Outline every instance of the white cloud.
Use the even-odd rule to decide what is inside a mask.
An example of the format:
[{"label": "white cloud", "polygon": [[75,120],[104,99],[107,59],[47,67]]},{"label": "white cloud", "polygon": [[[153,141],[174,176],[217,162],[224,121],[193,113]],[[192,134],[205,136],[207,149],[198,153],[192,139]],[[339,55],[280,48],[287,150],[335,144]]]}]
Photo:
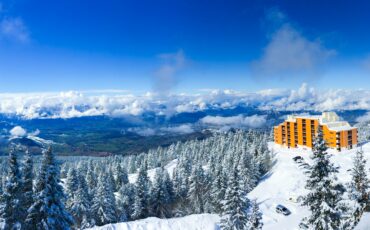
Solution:
[{"label": "white cloud", "polygon": [[154,79],[154,90],[157,94],[164,95],[168,94],[172,88],[176,85],[178,80],[176,77],[177,73],[185,67],[186,59],[183,50],[180,50],[175,53],[170,53],[162,54],[158,55],[158,57],[162,63],[158,70],[155,72]]},{"label": "white cloud", "polygon": [[239,115],[235,116],[226,117],[220,116],[207,116],[201,119],[201,122],[208,125],[222,126],[239,127],[246,127],[257,128],[263,126],[266,122],[266,116],[262,115],[263,116],[256,115],[248,116]]},{"label": "white cloud", "polygon": [[172,133],[181,134],[188,134],[194,132],[194,131],[191,125],[187,124],[183,124],[183,125],[167,127],[161,128],[161,131]]},{"label": "white cloud", "polygon": [[183,125],[176,126],[172,126],[157,128],[158,129],[142,127],[129,128],[128,131],[137,133],[139,135],[144,136],[163,135],[164,133],[181,134],[189,134],[193,132],[194,132],[194,130],[190,124],[181,124]]},{"label": "white cloud", "polygon": [[27,135],[27,131],[23,128],[20,126],[16,126],[9,131],[11,135],[11,136],[16,137],[23,137]]},{"label": "white cloud", "polygon": [[305,37],[291,25],[287,23],[285,15],[280,11],[275,9],[267,15],[268,19],[271,23],[278,23],[279,25],[271,37],[268,44],[264,49],[261,57],[251,63],[252,74],[256,77],[277,77],[281,78],[294,77],[311,77],[317,75],[322,69],[322,67],[327,59],[335,54],[335,50],[330,50],[321,45],[320,40],[311,40]]},{"label": "white cloud", "polygon": [[40,130],[38,129],[36,129],[36,130],[28,134],[31,136],[38,136],[40,134]]},{"label": "white cloud", "polygon": [[141,136],[152,136],[156,134],[156,130],[151,128],[129,128],[128,131],[136,133]]},{"label": "white cloud", "polygon": [[23,20],[20,18],[5,18],[0,21],[0,35],[9,39],[14,40],[18,42],[25,43],[29,42],[30,39],[28,30],[24,24]]}]

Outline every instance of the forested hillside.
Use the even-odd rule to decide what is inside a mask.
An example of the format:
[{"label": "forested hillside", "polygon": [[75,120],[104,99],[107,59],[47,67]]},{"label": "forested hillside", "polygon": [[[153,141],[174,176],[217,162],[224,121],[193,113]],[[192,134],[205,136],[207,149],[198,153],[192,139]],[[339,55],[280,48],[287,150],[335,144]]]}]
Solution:
[{"label": "forested hillside", "polygon": [[[32,158],[28,153],[24,158],[22,153],[15,150],[11,152],[9,161],[2,161],[2,195],[5,206],[2,211],[5,226],[32,226],[37,226],[44,217],[47,221],[49,215],[53,216],[60,221],[59,226],[72,226],[78,228],[84,228],[112,223],[141,219],[152,216],[163,218],[176,217],[199,213],[215,213],[219,214],[227,212],[233,217],[235,212],[243,209],[235,209],[235,205],[243,207],[249,202],[246,198],[246,194],[254,188],[261,176],[269,170],[272,164],[272,157],[267,147],[268,135],[263,133],[251,131],[238,131],[216,134],[210,138],[174,144],[166,148],[158,148],[142,154],[123,157],[118,156],[102,158],[83,158],[75,162],[67,161],[61,165],[61,174],[59,175],[59,164],[50,150],[45,153],[41,162],[32,164]],[[15,200],[22,200],[22,210],[28,210],[23,218],[19,218],[14,214],[19,207],[12,202]],[[55,210],[43,209],[44,199],[50,199],[59,207],[55,215]],[[171,175],[163,168],[175,159],[177,163]],[[137,173],[137,179],[132,183],[128,180],[131,173]],[[151,168],[155,171],[154,179],[150,180],[148,173]],[[235,220],[225,219],[224,224]],[[254,211],[258,213],[258,207],[252,207]],[[42,217],[36,214],[42,209]],[[30,181],[34,184],[32,189]],[[51,185],[45,187],[50,181]],[[28,191],[19,192],[24,189]],[[28,186],[24,186],[27,181]]]}]

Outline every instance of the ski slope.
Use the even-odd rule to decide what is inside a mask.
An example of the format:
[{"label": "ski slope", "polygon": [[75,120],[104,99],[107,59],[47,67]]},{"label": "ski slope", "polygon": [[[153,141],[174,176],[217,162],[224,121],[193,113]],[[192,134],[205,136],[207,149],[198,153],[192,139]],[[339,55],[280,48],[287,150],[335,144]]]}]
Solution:
[{"label": "ski slope", "polygon": [[[270,148],[275,156],[275,164],[269,173],[263,177],[257,187],[248,194],[249,199],[256,199],[263,214],[263,230],[296,230],[303,217],[309,215],[308,209],[302,206],[296,201],[298,197],[306,195],[308,191],[305,189],[306,177],[305,170],[291,159],[296,156],[302,156],[307,164],[313,164],[311,159],[312,153],[310,150],[298,149],[288,149],[279,147],[270,142]],[[93,228],[101,230],[124,230],[128,229],[133,230],[183,230],[218,229],[219,216],[211,214],[202,214],[200,215],[192,215],[180,218],[165,219],[149,218],[142,220]],[[351,177],[349,171],[352,167],[352,158],[356,149],[339,152],[332,150],[328,150],[329,154],[333,154],[331,160],[336,166],[340,166],[338,178],[342,183],[346,183],[350,181]],[[370,213],[366,213],[355,230],[370,230]],[[276,213],[275,208],[277,204],[282,204],[290,210],[291,214],[288,216]],[[362,146],[367,163],[367,168],[370,168],[370,142]],[[166,167],[171,174],[177,162],[176,160],[169,163]],[[134,174],[130,174],[130,182],[134,182],[136,179]],[[154,171],[147,174],[152,178]]]}]

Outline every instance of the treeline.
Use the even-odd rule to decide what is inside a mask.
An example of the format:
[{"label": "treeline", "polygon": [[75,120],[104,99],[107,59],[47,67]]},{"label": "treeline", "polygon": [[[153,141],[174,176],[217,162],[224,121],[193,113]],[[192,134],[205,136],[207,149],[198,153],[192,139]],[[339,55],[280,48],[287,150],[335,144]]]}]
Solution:
[{"label": "treeline", "polygon": [[[2,193],[2,207],[12,207],[1,209],[1,214],[5,224],[5,229],[33,229],[67,229],[72,228],[81,229],[113,223],[140,219],[152,216],[163,218],[177,217],[197,213],[217,213],[222,215],[222,225],[225,229],[237,222],[244,229],[258,229],[262,227],[261,216],[257,203],[246,198],[246,194],[254,188],[260,179],[270,168],[272,164],[272,158],[267,146],[268,135],[259,132],[247,131],[237,131],[214,135],[204,140],[197,140],[174,144],[166,148],[160,148],[135,156],[121,157],[117,156],[91,160],[81,160],[77,162],[66,162],[62,165],[61,181],[59,175],[59,165],[51,151],[45,152],[40,166],[32,166],[32,157],[26,154],[22,164],[18,163],[16,154],[11,151],[8,163]],[[172,172],[164,167],[171,162],[177,165]],[[155,171],[152,180],[148,174],[149,168]],[[19,209],[25,214],[18,216]],[[129,173],[137,173],[129,177]],[[19,191],[11,187],[19,187]]]}]

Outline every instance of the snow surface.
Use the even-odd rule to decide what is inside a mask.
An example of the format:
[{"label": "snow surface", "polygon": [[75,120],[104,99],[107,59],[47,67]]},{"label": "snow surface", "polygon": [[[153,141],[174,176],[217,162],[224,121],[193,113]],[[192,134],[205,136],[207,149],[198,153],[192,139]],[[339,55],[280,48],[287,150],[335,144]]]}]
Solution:
[{"label": "snow surface", "polygon": [[356,227],[355,230],[369,230],[370,228],[370,213],[365,213],[362,218],[361,220]]},{"label": "snow surface", "polygon": [[[301,196],[303,196],[309,192],[305,189],[306,177],[305,170],[291,159],[296,156],[302,156],[307,164],[312,164],[311,156],[312,154],[311,150],[297,149],[288,149],[279,147],[270,142],[269,146],[275,155],[275,164],[269,173],[263,177],[257,187],[248,194],[249,199],[256,199],[263,214],[263,230],[296,230],[303,217],[309,215],[309,210],[295,201]],[[218,229],[219,216],[212,214],[202,214],[198,215],[192,215],[180,218],[165,219],[149,218],[142,220],[93,228],[101,230],[124,230],[128,229],[133,230],[175,230],[180,229],[184,230],[203,229]],[[339,170],[338,179],[343,183],[349,182],[351,178],[349,170],[353,167],[352,159],[356,149],[339,152],[331,149],[327,151],[332,155],[331,161],[337,166],[340,166]],[[370,229],[370,213],[365,213],[356,230],[366,230]],[[288,216],[276,213],[275,208],[277,204],[282,204],[290,210],[291,214]],[[364,155],[367,161],[367,168],[370,168],[370,142],[360,147],[364,150]],[[169,172],[172,177],[173,170],[177,164],[177,160],[173,160],[165,167]],[[129,174],[130,183],[136,181],[137,174]],[[153,169],[148,172],[149,177],[153,179],[155,170]]]},{"label": "snow surface", "polygon": [[192,230],[218,230],[219,228],[216,223],[219,222],[219,216],[214,214],[198,214],[196,215],[191,215],[179,218],[163,219],[152,217],[141,220],[124,223],[112,224],[107,225],[100,227],[94,227],[89,230],[185,230],[183,229]]}]

